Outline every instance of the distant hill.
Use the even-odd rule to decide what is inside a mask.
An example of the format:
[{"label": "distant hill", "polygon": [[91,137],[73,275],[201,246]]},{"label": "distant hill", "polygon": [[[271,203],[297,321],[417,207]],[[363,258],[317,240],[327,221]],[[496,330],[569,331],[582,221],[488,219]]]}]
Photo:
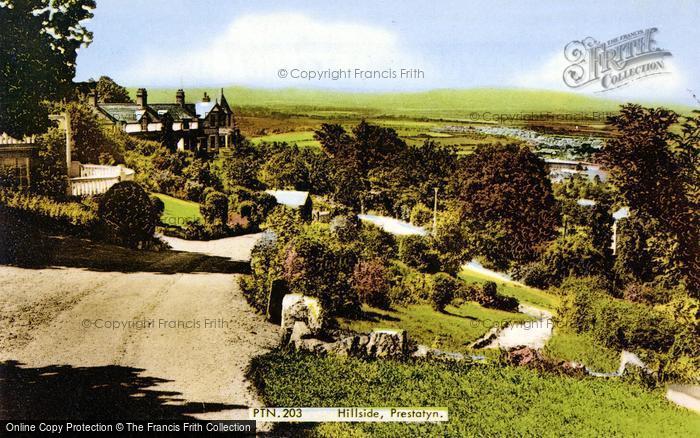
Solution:
[{"label": "distant hill", "polygon": [[[441,89],[422,92],[344,92],[310,89],[261,89],[241,87],[225,87],[224,91],[229,104],[235,107],[255,107],[284,112],[309,112],[316,113],[348,111],[365,114],[435,118],[470,118],[471,112],[485,112],[509,114],[528,112],[541,113],[613,112],[617,110],[622,101],[593,97],[575,93],[540,90],[491,88],[463,89]],[[150,102],[174,102],[176,89],[148,89],[148,97]],[[187,88],[186,99],[190,103],[200,99],[205,91],[214,99],[219,96],[219,88]],[[672,109],[683,112],[689,111],[687,107],[668,105]],[[130,89],[131,94],[135,94],[135,89]]]}]

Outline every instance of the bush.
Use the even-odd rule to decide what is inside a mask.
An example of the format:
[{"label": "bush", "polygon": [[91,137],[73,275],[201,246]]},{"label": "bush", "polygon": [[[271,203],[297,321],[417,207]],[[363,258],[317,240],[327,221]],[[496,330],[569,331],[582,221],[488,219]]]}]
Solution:
[{"label": "bush", "polygon": [[421,236],[416,236],[412,235],[402,237],[399,241],[398,255],[400,260],[408,265],[417,269],[422,272],[434,273],[438,271],[440,267],[439,262],[439,256],[436,251],[431,249],[426,238]]},{"label": "bush", "polygon": [[153,235],[156,225],[159,221],[159,217],[155,214],[155,210],[150,198],[140,185],[131,181],[124,181],[114,185],[101,197],[98,210],[98,216],[105,226],[111,239],[126,246],[137,247],[147,242],[153,241]]},{"label": "bush", "polygon": [[97,223],[98,219],[94,211],[82,204],[77,202],[60,202],[46,196],[36,195],[24,192],[19,192],[8,190],[0,190],[0,204],[4,205],[9,208],[19,210],[38,219],[47,219],[51,226],[62,226],[75,229],[79,231],[90,232]]},{"label": "bush", "polygon": [[379,259],[365,261],[359,261],[355,266],[352,278],[352,286],[359,297],[360,301],[374,307],[385,309],[389,308],[391,304],[389,297],[390,284],[388,278],[388,274],[383,262]]},{"label": "bush", "polygon": [[458,280],[448,274],[440,272],[432,276],[431,303],[434,309],[438,311],[443,312],[446,306],[451,303],[462,286]]},{"label": "bush", "polygon": [[351,285],[351,281],[356,261],[355,255],[350,251],[318,236],[311,236],[305,233],[293,238],[284,248],[282,256],[282,265],[283,277],[287,282],[291,293],[297,293],[318,298],[324,309],[331,314],[350,316],[355,315],[360,309],[359,297]]},{"label": "bush", "polygon": [[518,280],[529,286],[543,289],[550,286],[550,274],[548,269],[543,262],[538,261],[519,266],[514,269],[513,276]]},{"label": "bush", "polygon": [[200,211],[206,224],[217,224],[219,225],[226,224],[228,219],[228,199],[223,193],[216,191],[211,191],[206,195],[205,202],[200,207]]},{"label": "bush", "polygon": [[646,349],[657,352],[667,352],[674,342],[678,329],[668,317],[644,304],[633,303],[613,298],[607,294],[596,279],[573,279],[564,283],[561,288],[566,295],[558,311],[562,324],[572,328],[579,333],[590,331],[596,341],[607,347],[632,350],[639,349]]},{"label": "bush", "polygon": [[153,205],[154,214],[159,218],[161,217],[165,209],[165,205],[163,201],[158,197],[154,195],[151,195],[150,197],[152,205]]},{"label": "bush", "polygon": [[412,209],[410,215],[410,221],[413,225],[420,226],[425,226],[431,224],[433,219],[433,213],[428,207],[421,203],[417,203]]},{"label": "bush", "polygon": [[360,231],[359,240],[361,247],[360,251],[363,257],[367,259],[379,258],[386,262],[391,259],[396,257],[397,250],[396,240],[393,235],[386,232],[373,224],[363,223]]},{"label": "bush", "polygon": [[330,230],[337,238],[342,243],[346,243],[355,241],[358,239],[362,224],[355,214],[350,214],[348,215],[334,217],[330,222]]},{"label": "bush", "polygon": [[388,273],[391,285],[389,293],[389,297],[392,305],[406,305],[424,302],[430,299],[430,292],[427,279],[428,275],[420,272],[398,261],[391,261],[388,269]]},{"label": "bush", "polygon": [[502,295],[498,293],[496,282],[488,281],[481,286],[472,289],[475,294],[472,298],[481,305],[488,308],[493,308],[506,311],[513,311],[517,310],[519,303],[516,298]]},{"label": "bush", "polygon": [[251,275],[243,277],[241,283],[241,289],[249,304],[257,310],[262,313],[266,312],[269,291],[273,279],[279,277],[281,273],[278,261],[279,246],[277,237],[275,233],[270,231],[265,231],[252,249],[251,256]]}]

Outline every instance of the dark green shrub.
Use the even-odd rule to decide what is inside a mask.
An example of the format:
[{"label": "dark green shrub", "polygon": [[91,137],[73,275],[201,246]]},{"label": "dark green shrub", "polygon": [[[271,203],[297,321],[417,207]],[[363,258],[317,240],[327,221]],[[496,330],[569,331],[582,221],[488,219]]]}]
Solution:
[{"label": "dark green shrub", "polygon": [[228,217],[228,199],[223,193],[216,191],[211,191],[206,195],[205,202],[200,207],[200,211],[206,224],[226,224]]},{"label": "dark green shrub", "polygon": [[126,181],[113,185],[102,197],[99,204],[98,215],[111,239],[126,246],[136,247],[148,242],[152,242],[156,224],[159,220],[149,196],[138,183]]},{"label": "dark green shrub", "polygon": [[398,255],[400,260],[408,265],[417,269],[422,272],[434,273],[439,271],[440,267],[439,260],[439,256],[437,252],[431,249],[427,238],[420,236],[411,235],[400,238],[399,242]]},{"label": "dark green shrub", "polygon": [[548,269],[543,262],[537,261],[514,268],[513,277],[529,286],[543,289],[549,287],[551,277]]},{"label": "dark green shrub", "polygon": [[449,305],[458,293],[462,286],[458,280],[448,274],[442,272],[432,275],[431,304],[435,310],[443,312],[446,306]]},{"label": "dark green shrub", "polygon": [[352,278],[352,286],[360,301],[374,307],[388,309],[391,304],[389,297],[390,284],[388,278],[388,274],[383,262],[379,259],[365,261],[359,261],[355,266]]},{"label": "dark green shrub", "polygon": [[379,258],[386,261],[396,257],[397,251],[397,246],[395,237],[376,226],[368,223],[363,223],[360,231],[359,240],[361,247],[360,251],[363,257],[367,259]]},{"label": "dark green shrub", "polygon": [[343,246],[334,245],[329,240],[306,234],[301,234],[290,241],[283,250],[282,261],[283,278],[287,281],[290,292],[311,296],[319,299],[324,309],[331,314],[338,314],[346,316],[356,315],[360,308],[359,298],[351,285],[352,275],[356,261],[356,255]]},{"label": "dark green shrub", "polygon": [[517,309],[519,305],[517,298],[502,295],[498,293],[496,282],[488,281],[479,288],[475,288],[475,293],[474,300],[484,307],[508,311],[513,311]]},{"label": "dark green shrub", "polygon": [[330,222],[330,230],[342,244],[355,241],[358,239],[362,225],[357,216],[352,214],[334,217]]},{"label": "dark green shrub", "polygon": [[410,221],[413,225],[420,226],[424,226],[432,224],[433,218],[433,213],[431,209],[421,203],[417,203],[412,207],[410,215]]},{"label": "dark green shrub", "polygon": [[242,201],[237,204],[237,208],[238,212],[242,217],[249,218],[252,216],[254,211],[255,205],[252,201],[246,200],[248,201]]},{"label": "dark green shrub", "polygon": [[398,261],[390,261],[388,268],[388,274],[391,285],[389,295],[391,303],[395,305],[399,304],[404,305],[426,302],[430,299],[430,291],[429,282],[427,279],[428,275],[420,272]]},{"label": "dark green shrub", "polygon": [[572,328],[578,332],[591,332],[595,340],[605,346],[620,349],[645,349],[657,352],[666,352],[671,348],[680,327],[667,317],[647,305],[620,300],[607,295],[600,282],[594,279],[583,279],[579,280],[570,280],[561,285],[562,292],[566,294],[558,311],[561,323]]},{"label": "dark green shrub", "polygon": [[159,197],[152,195],[150,197],[151,202],[152,202],[154,214],[159,218],[161,217],[165,209],[165,204]]},{"label": "dark green shrub", "polygon": [[251,256],[251,275],[244,276],[241,281],[241,286],[243,293],[249,304],[262,314],[266,311],[269,292],[273,279],[281,275],[280,266],[278,260],[279,249],[277,236],[272,231],[265,231],[252,249]]}]

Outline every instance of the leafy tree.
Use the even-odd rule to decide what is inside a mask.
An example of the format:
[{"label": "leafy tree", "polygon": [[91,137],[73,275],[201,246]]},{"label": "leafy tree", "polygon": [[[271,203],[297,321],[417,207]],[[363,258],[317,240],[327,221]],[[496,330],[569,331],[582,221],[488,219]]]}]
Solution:
[{"label": "leafy tree", "polygon": [[221,173],[220,178],[224,186],[227,191],[236,186],[240,186],[256,190],[262,185],[257,178],[261,163],[261,158],[253,145],[246,141],[242,141],[237,147],[233,149],[231,154],[225,157],[221,166]]},{"label": "leafy tree", "polygon": [[95,90],[98,94],[98,98],[100,102],[108,103],[115,102],[115,103],[132,102],[132,101],[126,88],[118,84],[109,77],[107,76],[101,76],[95,84]]},{"label": "leafy tree", "polygon": [[[679,126],[679,116],[672,111],[662,108],[644,108],[638,105],[628,104],[621,108],[619,115],[610,118],[609,123],[617,130],[617,135],[606,143],[601,157],[611,174],[611,179],[622,199],[636,214],[641,226],[645,228],[646,239],[652,238],[657,239],[654,246],[648,240],[641,245],[646,249],[662,246],[668,248],[673,247],[674,254],[669,253],[657,258],[657,263],[666,264],[660,270],[663,277],[675,277],[672,281],[686,280],[691,290],[698,294],[700,283],[700,220],[697,213],[700,202],[698,155],[700,148],[700,120],[697,115],[685,118]],[[666,236],[666,243],[658,241],[662,236]],[[678,126],[680,134],[673,131]]]},{"label": "leafy tree", "polygon": [[460,282],[448,274],[441,272],[432,276],[431,303],[435,311],[444,312],[446,306],[450,304],[453,300],[462,286]]},{"label": "leafy tree", "polygon": [[556,236],[558,221],[558,209],[543,162],[527,148],[516,145],[479,147],[474,153],[461,161],[454,178],[453,191],[460,202],[462,218],[469,223],[471,230],[489,244],[487,257],[500,268],[506,268],[511,261],[522,263],[534,259],[545,243]]},{"label": "leafy tree", "polygon": [[56,198],[60,198],[65,196],[67,192],[67,170],[65,156],[65,132],[56,128],[52,128],[46,133],[38,137],[36,143],[38,147],[37,165],[33,168],[32,185],[32,190],[39,194]]},{"label": "leafy tree", "polygon": [[2,28],[0,35],[0,107],[0,132],[5,132],[14,137],[43,133],[49,126],[47,107],[42,103],[46,100],[59,100],[68,96],[72,91],[72,80],[75,75],[77,48],[91,44],[92,36],[82,22],[92,17],[95,6],[95,0],[5,0],[0,3],[0,21]]},{"label": "leafy tree", "polygon": [[95,114],[89,106],[76,102],[72,102],[67,104],[57,106],[61,111],[65,111],[69,113],[71,122],[71,129],[73,140],[72,159],[82,163],[105,164],[114,164],[118,162],[124,162],[123,153],[119,144],[114,141],[112,137],[107,134],[101,125]]}]

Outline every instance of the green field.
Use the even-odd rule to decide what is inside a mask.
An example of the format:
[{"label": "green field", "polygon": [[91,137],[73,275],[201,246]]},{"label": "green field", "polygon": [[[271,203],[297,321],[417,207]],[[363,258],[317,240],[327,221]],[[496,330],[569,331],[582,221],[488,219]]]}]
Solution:
[{"label": "green field", "polygon": [[375,329],[387,328],[392,329],[405,329],[411,338],[429,347],[458,352],[465,352],[469,350],[468,345],[482,336],[491,328],[506,322],[515,321],[525,321],[534,319],[524,314],[485,308],[474,302],[467,302],[459,306],[447,306],[445,313],[435,311],[431,306],[423,304],[397,308],[390,310],[384,310],[368,307],[364,308],[365,319],[340,319],[341,327],[359,332],[369,332]]},{"label": "green field", "polygon": [[459,278],[468,283],[477,283],[482,284],[488,281],[492,281],[497,284],[499,293],[517,298],[521,302],[527,303],[543,309],[555,310],[561,299],[557,296],[541,290],[527,286],[518,282],[495,279],[473,270],[466,268],[459,273]]},{"label": "green field", "polygon": [[164,212],[161,217],[161,221],[167,225],[178,226],[183,226],[189,221],[195,220],[198,221],[202,221],[202,217],[199,208],[199,204],[194,202],[178,199],[164,194],[156,193],[152,194],[162,200],[165,206]]},{"label": "green field", "polygon": [[275,143],[273,142],[285,142],[289,144],[295,144],[300,147],[311,147],[316,148],[320,147],[320,143],[314,138],[314,131],[302,131],[300,132],[290,132],[266,135],[265,136],[253,137],[250,139],[253,144],[258,144],[261,142]]},{"label": "green field", "polygon": [[273,352],[253,359],[248,373],[266,406],[365,407],[448,407],[450,421],[445,423],[327,423],[316,425],[278,425],[277,433],[286,436],[302,435],[300,428],[313,429],[313,436],[376,436],[380,437],[437,436],[450,437],[483,436],[696,436],[700,426],[700,415],[674,406],[664,398],[662,390],[650,391],[618,379],[570,378],[541,373],[524,368],[504,367],[497,364],[478,365],[425,362],[365,361],[334,356],[323,357]]}]

